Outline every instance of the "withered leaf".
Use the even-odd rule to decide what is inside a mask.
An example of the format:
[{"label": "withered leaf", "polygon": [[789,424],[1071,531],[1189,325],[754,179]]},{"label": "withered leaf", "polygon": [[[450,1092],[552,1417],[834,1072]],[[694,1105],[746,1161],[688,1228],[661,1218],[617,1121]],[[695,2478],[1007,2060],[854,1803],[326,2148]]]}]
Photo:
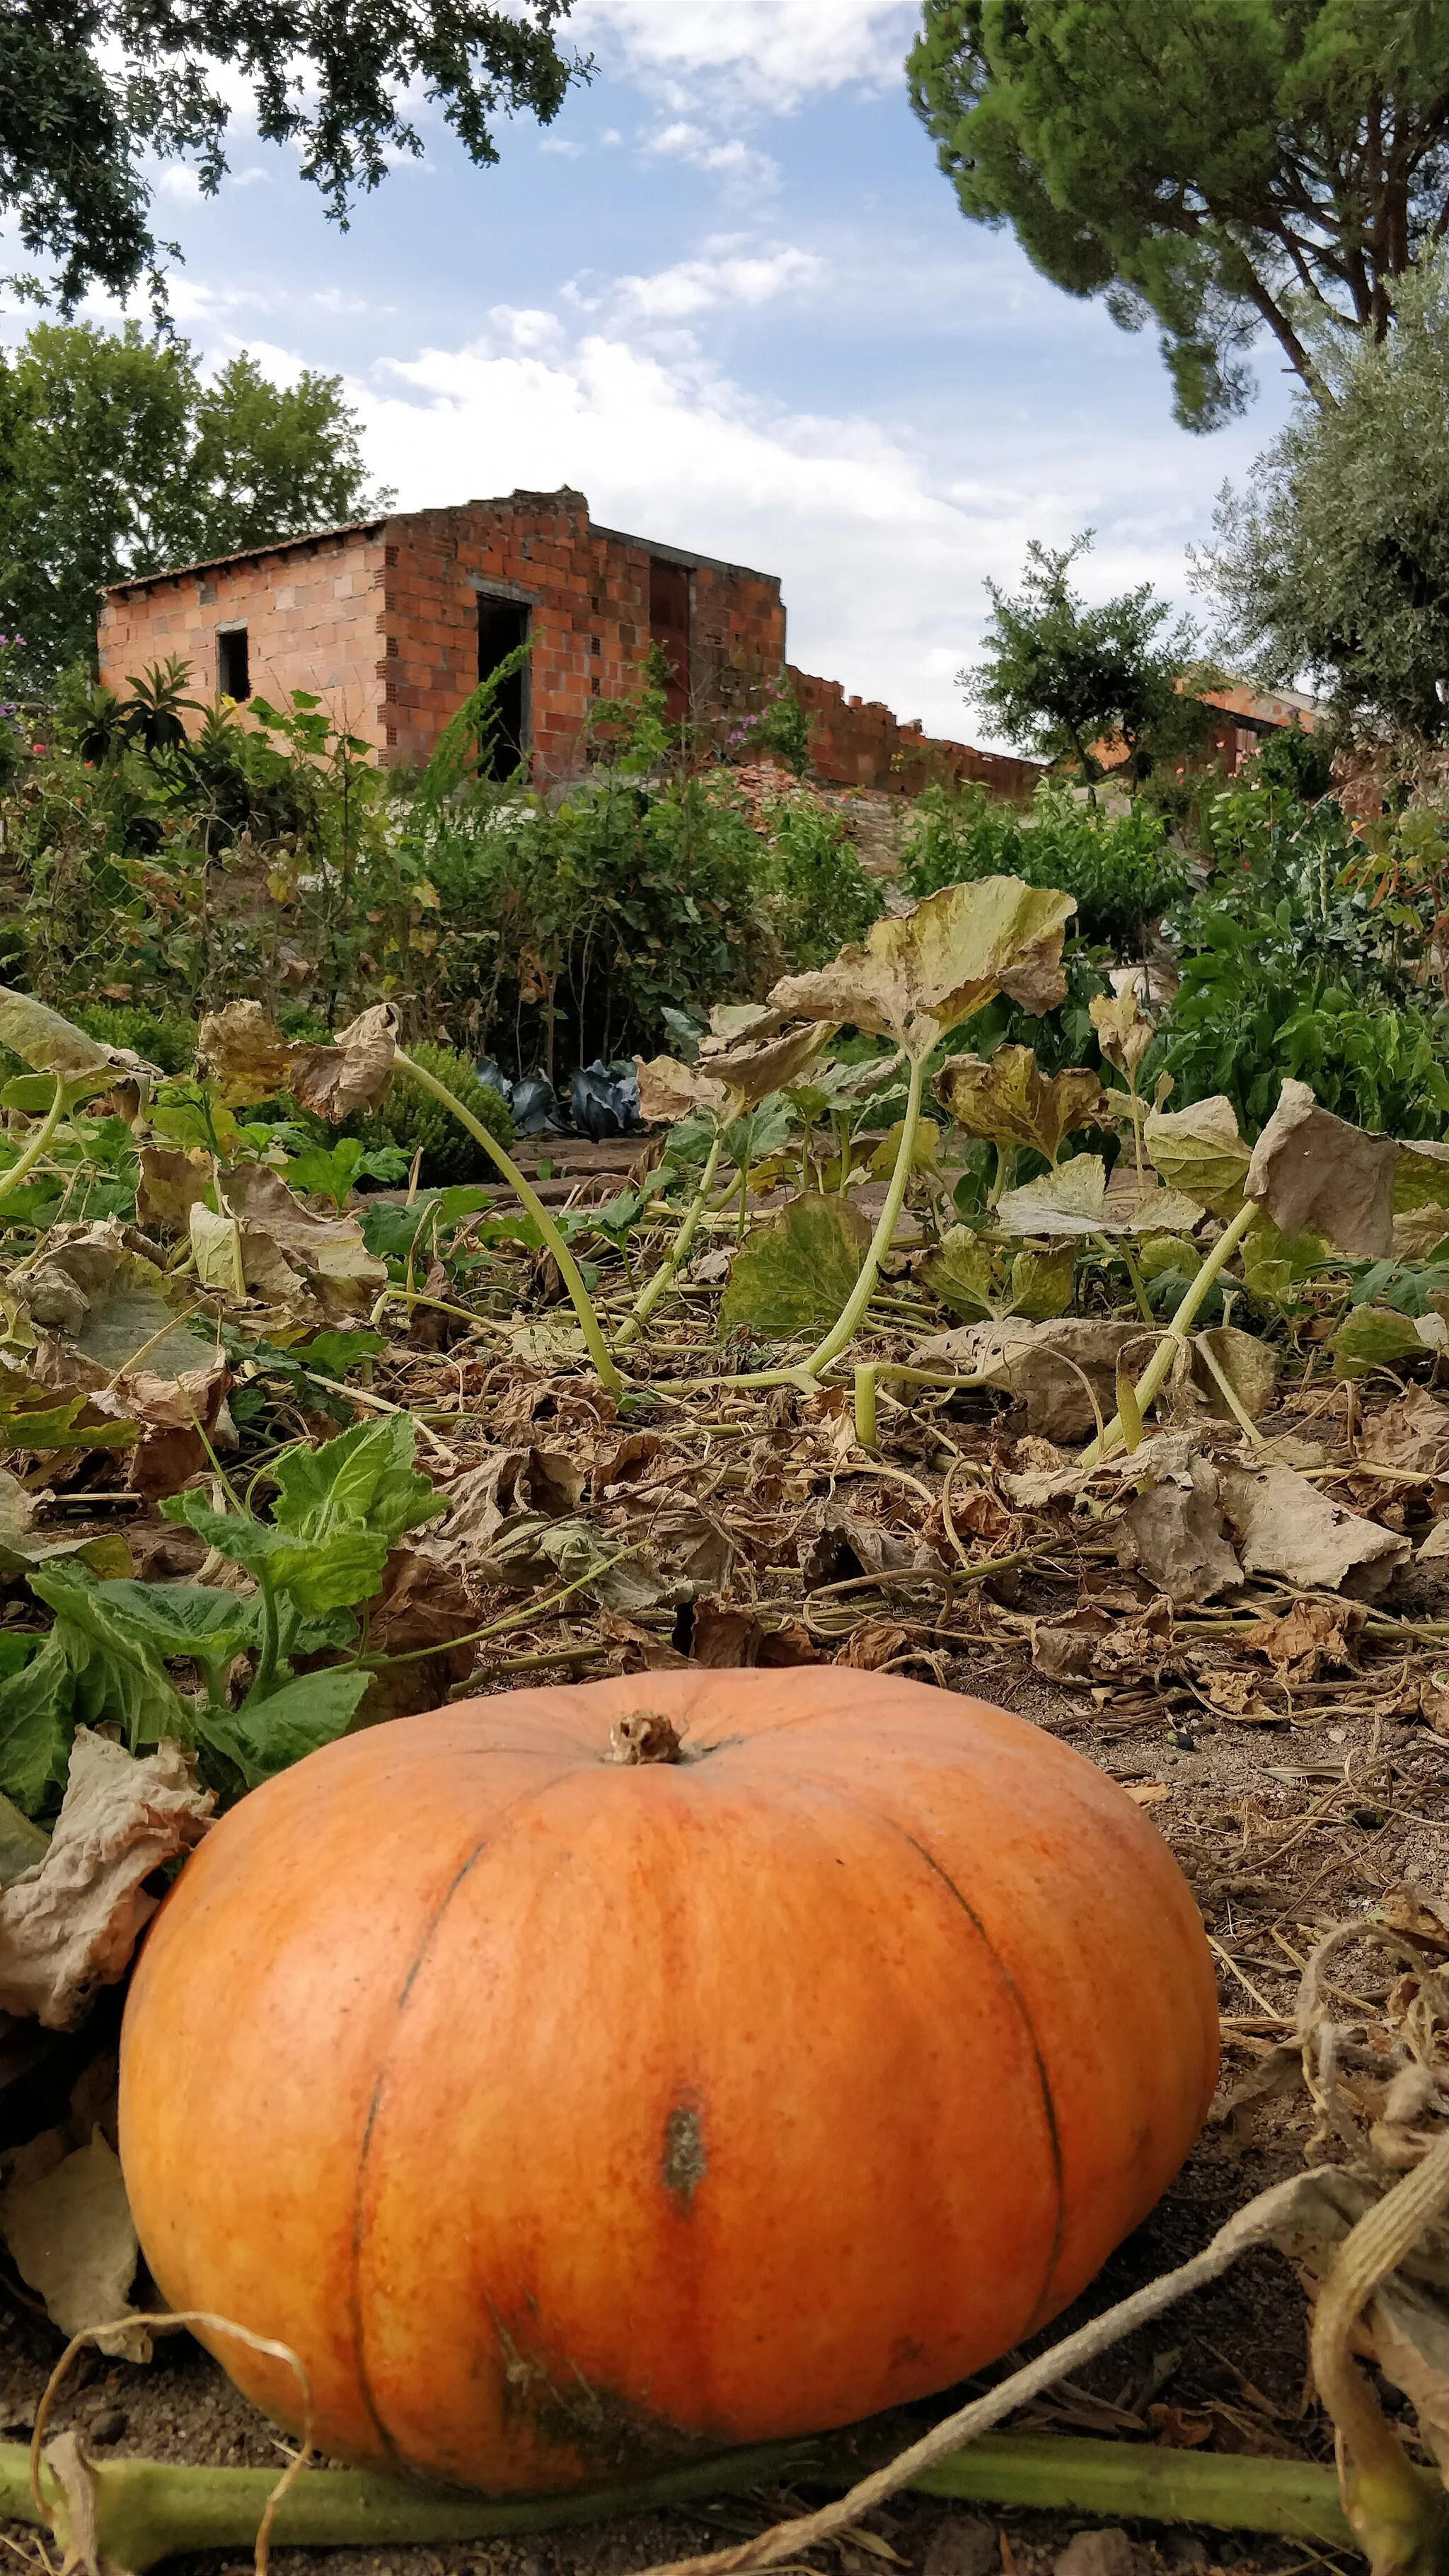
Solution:
[{"label": "withered leaf", "polygon": [[1281,1233],[1291,1237],[1309,1228],[1352,1257],[1378,1258],[1389,1251],[1392,1239],[1394,1175],[1401,1150],[1391,1137],[1369,1134],[1321,1109],[1309,1085],[1285,1078],[1276,1109],[1254,1148],[1242,1195],[1263,1206]]},{"label": "withered leaf", "polygon": [[304,1107],[338,1125],[358,1109],[377,1107],[387,1090],[397,1052],[397,1016],[390,1003],[380,1003],[363,1011],[337,1035],[333,1045],[294,1050],[288,1086]]},{"label": "withered leaf", "polygon": [[892,1036],[917,1061],[924,1060],[943,1033],[973,1015],[1001,990],[1033,1013],[1055,1007],[1066,995],[1060,960],[1065,924],[1076,909],[1075,899],[1004,877],[945,887],[900,916],[886,916],[874,923],[863,945],[847,947],[826,967],[780,980],[770,995],[771,1004],[787,1014]]},{"label": "withered leaf", "polygon": [[1071,1069],[1048,1079],[1039,1072],[1032,1047],[1004,1044],[986,1061],[972,1054],[948,1057],[935,1080],[939,1099],[968,1136],[1040,1151],[1054,1165],[1066,1135],[1091,1123],[1104,1098],[1096,1073]]},{"label": "withered leaf", "polygon": [[[34,2174],[23,2165],[0,2199],[0,2230],[22,2277],[43,2299],[48,2317],[67,2336],[126,2316],[140,2247],[117,2156],[97,2126],[89,2142]],[[151,2359],[152,2345],[146,2329],[137,2323],[99,2339],[98,2349],[112,2357],[141,2363]]]},{"label": "withered leaf", "polygon": [[1243,1571],[1275,1573],[1308,1589],[1343,1590],[1366,1600],[1381,1592],[1413,1552],[1409,1540],[1362,1518],[1329,1500],[1302,1476],[1286,1466],[1273,1464],[1251,1469],[1225,1466],[1219,1470],[1223,1505],[1238,1534]]},{"label": "withered leaf", "polygon": [[195,1846],[205,1832],[216,1798],[198,1787],[192,1765],[178,1747],[167,1743],[140,1759],[83,1726],[76,1730],[64,1800],[45,1859],[0,1892],[0,2010],[37,2017],[47,2029],[71,2030],[83,2019],[97,1987],[118,1982],[159,1899],[146,1892],[145,1881],[166,1862]]},{"label": "withered leaf", "polygon": [[637,1074],[641,1117],[648,1123],[674,1123],[699,1110],[717,1118],[724,1116],[728,1097],[725,1083],[698,1068],[690,1067],[665,1055],[647,1061],[637,1055],[634,1059]]},{"label": "withered leaf", "polygon": [[1149,1111],[1144,1126],[1145,1149],[1165,1185],[1223,1220],[1232,1216],[1239,1208],[1252,1154],[1239,1134],[1236,1113],[1230,1100],[1219,1094],[1177,1112]]}]

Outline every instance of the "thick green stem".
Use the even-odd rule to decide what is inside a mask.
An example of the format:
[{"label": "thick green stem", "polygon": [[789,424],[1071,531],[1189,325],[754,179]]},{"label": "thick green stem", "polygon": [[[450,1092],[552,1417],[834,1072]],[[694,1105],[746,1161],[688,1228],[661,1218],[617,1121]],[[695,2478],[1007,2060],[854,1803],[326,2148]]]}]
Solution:
[{"label": "thick green stem", "polygon": [[856,1438],[862,1448],[873,1451],[877,1445],[877,1369],[874,1363],[860,1363],[855,1370],[854,1406]]},{"label": "thick green stem", "polygon": [[924,1061],[911,1062],[908,1096],[896,1161],[885,1202],[853,1292],[834,1326],[803,1364],[804,1375],[814,1378],[849,1345],[865,1316],[884,1256],[889,1251],[911,1173],[922,1098]]},{"label": "thick green stem", "polygon": [[581,1325],[588,1353],[601,1382],[612,1395],[622,1393],[623,1380],[607,1348],[598,1319],[578,1267],[555,1222],[518,1166],[500,1143],[444,1085],[399,1049],[394,1063],[449,1110],[484,1149],[532,1217],[556,1263]]},{"label": "thick green stem", "polygon": [[912,2482],[917,2491],[1003,2506],[1034,2506],[1061,2511],[1201,2524],[1220,2529],[1271,2532],[1344,2545],[1351,2539],[1332,2470],[1296,2460],[1217,2455],[1127,2443],[1006,2434],[984,2436]]},{"label": "thick green stem", "polygon": [[0,1199],[5,1196],[21,1182],[46,1150],[64,1113],[68,1085],[62,1077],[57,1083],[54,1097],[39,1128],[35,1131],[13,1166],[0,1174]]},{"label": "thick green stem", "polygon": [[276,1686],[277,1672],[280,1655],[280,1627],[278,1607],[274,1589],[264,1578],[259,1578],[258,1588],[262,1615],[262,1643],[252,1683],[247,1695],[248,1702],[265,1700]]},{"label": "thick green stem", "polygon": [[637,1340],[657,1302],[686,1259],[706,1205],[723,1146],[723,1127],[716,1130],[700,1182],[664,1260],[640,1293],[616,1341],[616,1351],[627,1349]]},{"label": "thick green stem", "polygon": [[[1217,2456],[1111,2442],[1005,2435],[984,2437],[914,2480],[917,2491],[955,2499],[1199,2524],[1352,2545],[1332,2471],[1299,2461]],[[373,2548],[492,2538],[592,2523],[785,2480],[839,2488],[859,2474],[859,2459],[832,2465],[827,2445],[802,2440],[759,2447],[668,2471],[644,2483],[587,2494],[495,2501],[346,2470],[307,2470],[280,2502],[270,2534],[273,2546]],[[93,2463],[100,2556],[137,2576],[168,2555],[200,2549],[250,2549],[276,2477],[269,2469],[180,2467],[145,2461]],[[0,2515],[35,2523],[24,2446],[0,2443]],[[42,2493],[65,2539],[65,2508],[49,2470],[42,2474]]]},{"label": "thick green stem", "polygon": [[[1210,1288],[1259,1215],[1257,1203],[1249,1202],[1238,1212],[1221,1235],[1188,1288],[1135,1389],[1139,1412],[1145,1414],[1168,1376],[1179,1351],[1186,1348],[1190,1328]],[[1083,1452],[1081,1464],[1087,1468],[1100,1463],[1121,1445],[1124,1435],[1120,1415],[1114,1415],[1101,1436]]]}]

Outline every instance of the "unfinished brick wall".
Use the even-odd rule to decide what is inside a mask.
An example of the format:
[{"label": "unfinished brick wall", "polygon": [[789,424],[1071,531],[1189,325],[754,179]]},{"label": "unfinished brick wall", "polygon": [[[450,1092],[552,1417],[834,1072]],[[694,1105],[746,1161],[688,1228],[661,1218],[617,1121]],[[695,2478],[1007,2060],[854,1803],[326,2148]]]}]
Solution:
[{"label": "unfinished brick wall", "polygon": [[785,621],[778,579],[594,525],[584,495],[566,488],[392,516],[374,524],[115,586],[105,596],[100,632],[101,677],[112,687],[171,653],[190,662],[197,693],[207,697],[224,683],[223,635],[246,628],[251,690],[282,700],[295,687],[318,692],[336,716],[392,763],[421,763],[479,680],[479,601],[517,604],[531,639],[521,719],[539,781],[573,775],[581,765],[592,706],[639,690],[653,642],[671,667],[671,720],[692,711],[702,726],[724,724],[784,663]]},{"label": "unfinished brick wall", "polygon": [[294,688],[315,691],[327,700],[338,720],[370,742],[378,742],[374,588],[383,564],[382,522],[295,541],[287,546],[114,587],[104,594],[99,630],[100,673],[104,684],[123,691],[131,677],[175,654],[191,665],[194,694],[207,699],[221,688],[221,637],[245,628],[251,691],[283,703]]},{"label": "unfinished brick wall", "polygon": [[816,775],[830,784],[883,790],[915,797],[929,783],[979,782],[1000,798],[1027,801],[1045,770],[1040,764],[925,735],[919,721],[902,723],[885,704],[846,695],[841,684],[805,674],[791,666],[788,674],[803,710],[810,718],[809,756]]},{"label": "unfinished brick wall", "polygon": [[[584,765],[592,709],[641,688],[652,643],[663,652],[670,675],[667,712],[672,723],[689,716],[702,754],[718,751],[785,667],[786,623],[778,578],[593,524],[584,494],[567,487],[408,513],[118,585],[106,592],[100,627],[101,679],[113,688],[173,653],[190,663],[197,696],[229,686],[236,640],[245,629],[249,689],[283,704],[294,688],[317,693],[336,721],[373,746],[383,763],[421,765],[478,683],[484,628],[490,669],[511,636],[529,636],[527,669],[499,723],[504,770],[524,745],[539,785],[576,775]],[[933,778],[976,779],[1004,798],[1026,799],[1040,774],[1036,765],[929,738],[881,704],[847,697],[840,685],[792,670],[789,674],[812,721],[811,754],[819,776],[828,783],[914,795]]]}]

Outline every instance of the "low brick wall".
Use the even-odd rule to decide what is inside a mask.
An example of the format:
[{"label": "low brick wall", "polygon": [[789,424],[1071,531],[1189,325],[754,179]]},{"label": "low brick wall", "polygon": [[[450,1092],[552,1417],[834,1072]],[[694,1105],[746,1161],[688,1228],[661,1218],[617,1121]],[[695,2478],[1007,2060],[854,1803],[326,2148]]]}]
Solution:
[{"label": "low brick wall", "polygon": [[788,675],[801,705],[810,719],[810,758],[815,775],[827,783],[915,796],[933,781],[956,784],[974,780],[1002,799],[1027,802],[1046,770],[1042,764],[981,750],[955,741],[928,737],[918,722],[902,723],[884,703],[846,695],[841,684],[803,673],[791,665]]}]

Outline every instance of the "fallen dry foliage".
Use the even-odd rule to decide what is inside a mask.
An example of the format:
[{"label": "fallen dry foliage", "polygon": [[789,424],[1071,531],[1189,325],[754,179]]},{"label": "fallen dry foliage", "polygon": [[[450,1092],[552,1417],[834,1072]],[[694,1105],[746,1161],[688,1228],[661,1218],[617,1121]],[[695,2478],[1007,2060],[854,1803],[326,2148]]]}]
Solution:
[{"label": "fallen dry foliage", "polygon": [[[1449,1188],[1432,1152],[1347,1130],[1293,1086],[1251,1150],[1225,1101],[1151,1108],[1131,1089],[1143,1051],[1136,1005],[1101,1016],[1103,1056],[1128,1085],[1038,1073],[1029,1048],[947,1060],[926,1121],[927,1060],[966,1002],[1057,993],[1063,901],[994,883],[976,920],[956,888],[760,1006],[718,1011],[691,1064],[663,1056],[641,1068],[641,1100],[667,1131],[588,1156],[521,1148],[487,1188],[355,1190],[356,1160],[241,1119],[282,1084],[329,1115],[375,1100],[397,1062],[394,1016],[370,1011],[331,1048],[289,1047],[255,1004],[206,1023],[197,1077],[141,1102],[146,1070],[50,1053],[57,1083],[127,1079],[136,1194],[129,1210],[8,1224],[0,1166],[0,1546],[0,2108],[31,2075],[38,2027],[65,2032],[125,1964],[154,1897],[146,1878],[204,1832],[207,1814],[344,1728],[539,1678],[830,1661],[995,1698],[1079,1746],[1153,1816],[1193,1884],[1221,1967],[1228,2079],[1194,2172],[1232,2209],[1309,2160],[1346,2231],[1449,2127],[1449,1928],[1441,1913],[1449,1813],[1449,1402],[1441,1398],[1449,1282],[1424,1252]],[[1314,2250],[1303,2235],[1272,2331],[1295,2346],[1269,2393],[1252,2310],[1225,2311],[1216,2363],[1201,2331],[1037,2392],[1021,2424],[1173,2447],[1324,2458],[1328,2433],[1301,2378]],[[64,2327],[125,2269],[126,2243],[107,2227],[107,2108],[84,2096],[10,2167],[0,2226],[21,2279]],[[1376,2294],[1364,2333],[1429,2433],[1440,2399],[1406,2351],[1397,2289]],[[53,1132],[60,1208],[115,1133],[83,1102]],[[875,1058],[831,1059],[841,1021],[881,1031]],[[1438,2238],[1395,2276],[1438,2300]]]}]

